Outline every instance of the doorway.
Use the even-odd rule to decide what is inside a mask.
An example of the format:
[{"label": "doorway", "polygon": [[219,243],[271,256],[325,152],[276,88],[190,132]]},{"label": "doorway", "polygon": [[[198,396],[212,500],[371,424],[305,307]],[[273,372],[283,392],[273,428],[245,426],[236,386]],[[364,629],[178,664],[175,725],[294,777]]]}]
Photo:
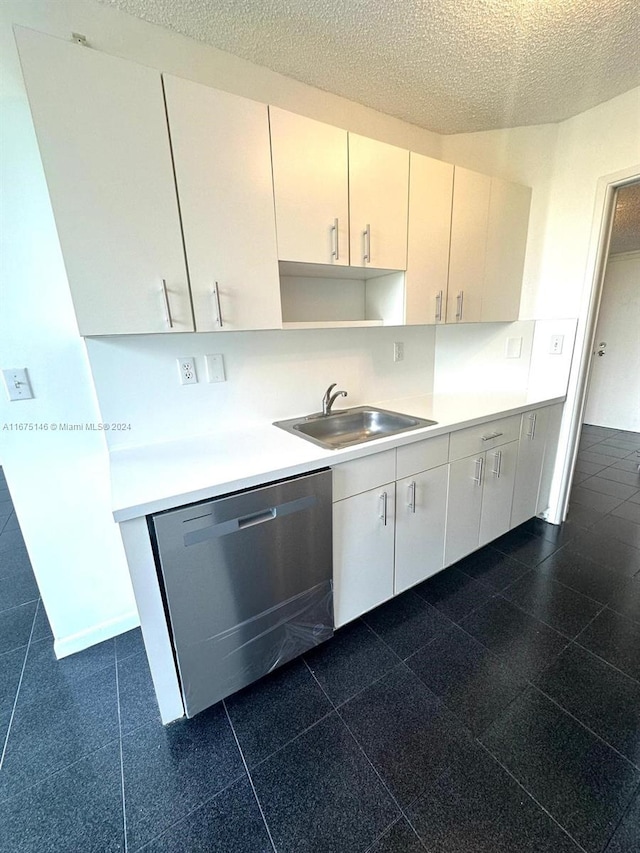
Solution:
[{"label": "doorway", "polygon": [[617,189],[611,236],[603,281],[578,451],[569,502],[569,519],[584,523],[597,533],[636,548],[640,548],[640,203],[640,181]]}]

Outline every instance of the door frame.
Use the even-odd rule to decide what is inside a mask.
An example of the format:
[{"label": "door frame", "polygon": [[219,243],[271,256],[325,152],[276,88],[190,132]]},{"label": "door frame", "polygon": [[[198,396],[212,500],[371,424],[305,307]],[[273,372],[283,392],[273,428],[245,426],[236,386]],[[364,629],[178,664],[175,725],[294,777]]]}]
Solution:
[{"label": "door frame", "polygon": [[565,418],[559,442],[559,457],[561,465],[557,464],[551,489],[550,508],[547,518],[551,523],[559,524],[566,518],[587,396],[597,325],[608,258],[617,189],[640,181],[640,163],[602,177],[598,179],[586,268],[585,281],[591,281],[589,292],[585,298],[587,306],[579,321],[584,330],[581,347],[578,336],[574,356],[575,369],[570,377],[565,406]]}]

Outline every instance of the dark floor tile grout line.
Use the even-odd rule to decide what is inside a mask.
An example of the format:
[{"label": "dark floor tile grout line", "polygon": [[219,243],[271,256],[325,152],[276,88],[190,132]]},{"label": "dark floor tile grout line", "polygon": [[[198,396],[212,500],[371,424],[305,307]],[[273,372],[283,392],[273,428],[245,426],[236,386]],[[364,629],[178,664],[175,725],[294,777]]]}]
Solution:
[{"label": "dark floor tile grout line", "polygon": [[575,639],[572,641],[584,651],[588,652],[600,661],[615,670],[615,671],[629,679],[635,683],[640,684],[640,679],[636,678],[613,664],[609,661],[596,653],[592,650],[584,646]]},{"label": "dark floor tile grout line", "polygon": [[246,760],[228,710],[226,702],[223,700],[222,704],[242,761],[245,771],[247,777],[251,786],[255,800],[260,812],[269,840],[273,849],[274,853],[278,853],[275,843],[273,838],[261,803],[250,772]]},{"label": "dark floor tile grout line", "polygon": [[[372,762],[339,710],[346,703],[343,703],[339,706],[336,705],[320,683],[307,663],[307,665],[312,676],[330,703],[351,737],[357,748],[364,757],[392,801],[421,843],[420,837],[411,821],[389,788],[379,772]],[[383,836],[400,818],[398,817],[383,831]],[[442,706],[440,700],[425,686],[429,693],[434,696],[439,705]],[[404,661],[401,661],[405,669],[410,672]]]},{"label": "dark floor tile grout line", "polygon": [[610,846],[618,830],[625,819],[633,804],[636,797],[640,795],[640,781],[639,783],[633,792],[628,803],[623,811],[604,848],[603,849],[602,853],[606,853]]},{"label": "dark floor tile grout line", "polygon": [[[561,637],[565,639],[569,642],[573,641],[594,620],[608,606],[592,599],[587,599],[600,606],[600,610],[582,627],[572,636],[567,634],[526,609],[516,602],[512,601],[501,594],[497,595],[506,602],[521,612],[535,619],[543,625],[551,629]],[[565,588],[578,595],[583,595],[578,591],[561,584]],[[553,580],[554,583],[560,583]]]},{"label": "dark floor tile grout line", "polygon": [[26,649],[14,700],[7,730],[0,759],[0,770],[2,770],[16,709],[21,686],[24,675],[27,660],[32,641],[33,634],[35,627],[36,620],[41,602],[38,600],[34,614],[28,642],[27,643]]},{"label": "dark floor tile grout line", "polygon": [[[398,817],[390,824],[375,838],[373,842],[366,847],[363,853],[371,853],[382,839],[390,833],[390,831],[404,819],[402,815]],[[428,851],[420,838],[412,827],[417,840],[423,850]]]},{"label": "dark floor tile grout line", "polygon": [[534,683],[532,686],[536,689],[536,691],[546,697],[553,704],[570,717],[583,728],[590,732],[594,737],[614,752],[628,764],[638,775],[638,782],[640,782],[640,764],[635,764],[616,747],[599,734],[565,707],[556,699],[552,696],[544,691],[539,685]]},{"label": "dark floor tile grout line", "polygon": [[[34,602],[40,602],[40,598],[39,594],[36,594],[35,597],[21,602],[11,607],[0,609],[0,614],[8,612],[24,605],[31,604]],[[4,580],[12,576],[11,575],[1,578]]]},{"label": "dark floor tile grout line", "polygon": [[504,771],[525,793],[576,846],[583,853],[589,853],[568,831],[554,816],[551,812],[540,803],[537,799],[519,780],[489,749],[482,741],[476,739],[478,744],[492,760],[496,762]]},{"label": "dark floor tile grout line", "polygon": [[121,789],[122,811],[124,842],[124,853],[128,853],[128,840],[126,810],[126,802],[124,772],[124,768],[122,738],[122,723],[120,698],[118,664],[116,650],[116,645],[114,642],[115,684],[116,682],[116,698],[118,721],[118,731],[119,735],[118,739],[121,783]]},{"label": "dark floor tile grout line", "polygon": [[142,853],[161,838],[170,830],[188,818],[196,812],[226,792],[244,778],[241,775],[234,778],[212,796],[199,803],[190,809],[164,828],[160,833],[147,841],[140,847],[135,848],[131,853]]},{"label": "dark floor tile grout line", "polygon": [[114,738],[104,743],[99,747],[88,752],[71,762],[63,766],[59,767],[52,772],[32,783],[22,787],[0,800],[0,806],[15,796],[23,794],[67,771],[81,762],[103,750],[115,744],[119,738]]}]

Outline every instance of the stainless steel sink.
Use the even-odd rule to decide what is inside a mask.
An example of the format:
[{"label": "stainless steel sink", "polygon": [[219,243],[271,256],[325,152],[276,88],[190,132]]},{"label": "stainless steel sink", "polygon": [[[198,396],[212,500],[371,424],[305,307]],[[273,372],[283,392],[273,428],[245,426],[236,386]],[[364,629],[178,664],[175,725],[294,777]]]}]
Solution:
[{"label": "stainless steel sink", "polygon": [[352,445],[433,425],[438,422],[407,415],[370,406],[362,406],[345,410],[341,410],[325,415],[320,414],[302,418],[297,418],[275,422],[274,425],[327,449],[339,449]]}]

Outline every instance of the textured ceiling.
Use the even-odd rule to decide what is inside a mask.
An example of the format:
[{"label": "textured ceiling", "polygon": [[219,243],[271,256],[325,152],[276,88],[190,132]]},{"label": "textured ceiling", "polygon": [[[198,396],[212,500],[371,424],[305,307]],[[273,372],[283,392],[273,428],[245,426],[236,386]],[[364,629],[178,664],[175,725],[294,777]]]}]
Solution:
[{"label": "textured ceiling", "polygon": [[174,30],[304,82],[443,134],[561,121],[640,84],[640,6],[637,0],[101,0],[133,15]]},{"label": "textured ceiling", "polygon": [[623,188],[617,192],[616,205],[610,247],[610,254],[635,251],[640,251],[640,182]]}]

